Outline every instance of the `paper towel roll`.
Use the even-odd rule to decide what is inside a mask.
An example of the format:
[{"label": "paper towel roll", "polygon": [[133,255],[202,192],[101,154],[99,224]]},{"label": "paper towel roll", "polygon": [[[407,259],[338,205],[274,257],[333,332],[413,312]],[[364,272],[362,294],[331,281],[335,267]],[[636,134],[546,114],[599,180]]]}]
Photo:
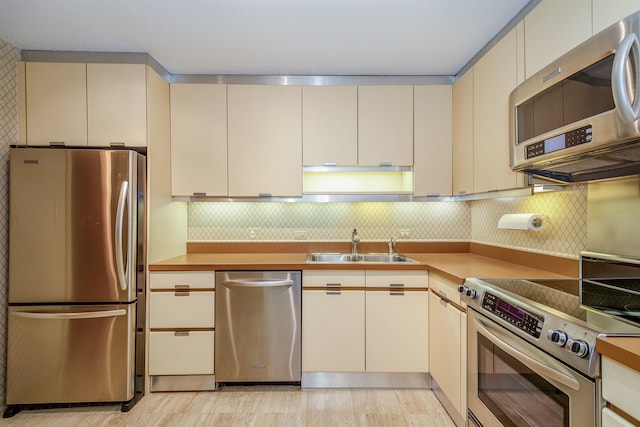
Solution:
[{"label": "paper towel roll", "polygon": [[498,223],[498,228],[503,229],[526,230],[539,231],[543,229],[546,223],[544,216],[538,214],[528,213],[523,213],[521,214],[506,214],[501,217]]}]

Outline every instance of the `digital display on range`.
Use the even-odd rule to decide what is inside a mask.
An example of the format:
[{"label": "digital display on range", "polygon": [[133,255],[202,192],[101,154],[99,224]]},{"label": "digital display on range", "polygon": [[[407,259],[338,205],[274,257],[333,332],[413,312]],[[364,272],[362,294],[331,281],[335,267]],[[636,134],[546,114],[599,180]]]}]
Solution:
[{"label": "digital display on range", "polygon": [[521,321],[524,321],[526,313],[522,310],[500,299],[499,299],[497,303],[497,311],[501,311],[501,312],[509,314],[514,318]]}]

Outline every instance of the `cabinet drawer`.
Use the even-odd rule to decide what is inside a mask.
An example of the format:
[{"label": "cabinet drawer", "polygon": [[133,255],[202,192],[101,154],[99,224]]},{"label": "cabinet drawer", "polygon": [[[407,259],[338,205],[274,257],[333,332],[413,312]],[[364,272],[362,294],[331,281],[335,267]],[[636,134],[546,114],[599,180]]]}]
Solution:
[{"label": "cabinet drawer", "polygon": [[458,284],[434,274],[429,275],[429,288],[435,291],[440,295],[446,298],[456,304],[462,306],[461,300],[461,296],[458,290]]},{"label": "cabinet drawer", "polygon": [[366,271],[366,287],[380,287],[419,288],[428,288],[428,276],[426,271],[418,271],[412,270],[408,271],[396,270],[392,270],[388,271]]},{"label": "cabinet drawer", "polygon": [[637,398],[640,393],[640,373],[609,358],[603,356],[602,361],[602,394],[604,399],[622,410],[636,419],[640,421],[640,409]]},{"label": "cabinet drawer", "polygon": [[215,272],[211,271],[193,271],[191,272],[154,272],[150,273],[150,289],[215,289]]},{"label": "cabinet drawer", "polygon": [[365,287],[365,272],[362,270],[304,270],[302,278],[303,287],[313,287],[326,286],[329,284],[338,284],[344,287]]},{"label": "cabinet drawer", "polygon": [[149,339],[149,375],[201,375],[214,373],[214,331],[190,331],[188,332],[151,332]]},{"label": "cabinet drawer", "polygon": [[603,408],[602,413],[602,427],[634,427],[634,424],[625,419],[610,409],[608,408]]},{"label": "cabinet drawer", "polygon": [[211,291],[190,292],[184,291],[177,292],[152,292],[150,295],[150,328],[212,328],[215,324],[215,315],[214,311],[215,297],[215,292]]}]

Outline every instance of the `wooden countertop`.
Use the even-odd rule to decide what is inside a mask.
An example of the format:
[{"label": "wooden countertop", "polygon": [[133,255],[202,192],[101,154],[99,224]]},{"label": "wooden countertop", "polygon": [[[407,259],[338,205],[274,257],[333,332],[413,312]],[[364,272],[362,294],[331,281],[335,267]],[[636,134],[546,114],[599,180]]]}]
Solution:
[{"label": "wooden countertop", "polygon": [[604,356],[611,358],[613,360],[639,372],[640,372],[640,337],[630,337],[610,336],[606,337],[598,338],[596,344],[596,351]]},{"label": "wooden countertop", "polygon": [[393,264],[359,263],[334,264],[306,263],[307,253],[188,253],[163,261],[154,263],[149,266],[150,271],[222,270],[309,270],[313,269],[378,270],[387,270],[391,269],[404,270],[428,270],[444,276],[450,280],[461,283],[468,277],[503,278],[566,278],[567,276],[471,253],[403,253],[417,262]]}]

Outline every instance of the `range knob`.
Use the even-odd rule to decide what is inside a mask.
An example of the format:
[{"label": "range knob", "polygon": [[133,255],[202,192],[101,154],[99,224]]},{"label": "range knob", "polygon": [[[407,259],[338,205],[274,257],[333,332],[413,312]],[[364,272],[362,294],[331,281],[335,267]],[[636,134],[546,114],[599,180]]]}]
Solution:
[{"label": "range knob", "polygon": [[477,295],[477,294],[476,290],[469,288],[467,288],[465,292],[465,295],[471,299],[475,299]]},{"label": "range knob", "polygon": [[567,334],[563,331],[557,330],[549,330],[547,336],[550,341],[561,347],[565,346],[567,342],[568,338]]},{"label": "range knob", "polygon": [[459,285],[458,288],[458,292],[463,294],[467,292],[468,287],[464,285]]},{"label": "range knob", "polygon": [[589,353],[589,348],[588,344],[584,341],[580,340],[568,339],[565,348],[572,353],[582,358],[586,357]]}]

